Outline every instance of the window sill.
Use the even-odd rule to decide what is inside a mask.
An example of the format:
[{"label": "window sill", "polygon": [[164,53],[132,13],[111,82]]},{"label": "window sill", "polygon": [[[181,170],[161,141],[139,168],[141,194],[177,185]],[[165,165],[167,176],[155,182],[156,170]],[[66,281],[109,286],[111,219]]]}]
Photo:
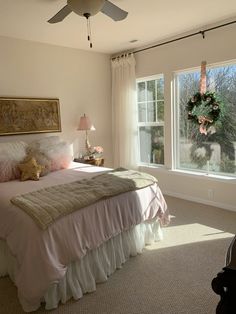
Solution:
[{"label": "window sill", "polygon": [[139,162],[138,167],[144,167],[158,169],[156,168],[161,169],[166,169],[164,165],[160,164],[156,164],[150,163],[151,164],[145,163],[140,163]]},{"label": "window sill", "polygon": [[138,164],[139,168],[148,169],[152,169],[155,173],[156,169],[158,172],[160,171],[167,174],[172,174],[176,175],[192,177],[193,178],[197,178],[205,180],[219,181],[222,182],[228,182],[236,184],[236,177],[230,176],[225,176],[213,174],[201,173],[196,172],[192,171],[175,169],[168,169],[164,167],[166,166],[160,165],[155,165],[149,164],[151,165],[143,164]]},{"label": "window sill", "polygon": [[220,175],[209,173],[203,173],[185,170],[173,169],[175,170],[169,170],[169,171],[181,174],[193,176],[197,176],[203,178],[216,180],[223,181],[235,181],[236,183],[236,177],[230,176],[226,176]]}]

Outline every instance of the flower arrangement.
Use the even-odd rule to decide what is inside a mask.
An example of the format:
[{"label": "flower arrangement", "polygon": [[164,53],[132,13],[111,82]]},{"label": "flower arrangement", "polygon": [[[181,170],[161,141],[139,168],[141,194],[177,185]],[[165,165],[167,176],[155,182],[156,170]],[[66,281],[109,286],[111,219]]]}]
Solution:
[{"label": "flower arrangement", "polygon": [[93,148],[94,152],[99,154],[103,153],[103,148],[100,146],[96,146]]},{"label": "flower arrangement", "polygon": [[90,150],[90,156],[92,156],[94,158],[101,157],[103,152],[103,148],[100,146],[94,146],[96,147],[91,147]]}]

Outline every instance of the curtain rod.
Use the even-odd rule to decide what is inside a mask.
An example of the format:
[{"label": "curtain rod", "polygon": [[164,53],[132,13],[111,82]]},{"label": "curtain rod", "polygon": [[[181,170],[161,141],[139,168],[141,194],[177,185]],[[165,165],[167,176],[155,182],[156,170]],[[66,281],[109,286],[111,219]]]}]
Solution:
[{"label": "curtain rod", "polygon": [[133,53],[133,54],[141,52],[147,50],[151,49],[168,44],[174,42],[178,41],[201,34],[204,40],[205,36],[205,33],[216,29],[221,28],[226,26],[231,25],[236,23],[236,20],[235,20],[224,24],[223,24],[213,27],[205,29],[183,36],[170,40],[144,48],[136,50],[132,52],[123,54],[119,56],[115,57],[114,57],[110,60],[115,60],[116,58],[123,57],[124,55]]}]

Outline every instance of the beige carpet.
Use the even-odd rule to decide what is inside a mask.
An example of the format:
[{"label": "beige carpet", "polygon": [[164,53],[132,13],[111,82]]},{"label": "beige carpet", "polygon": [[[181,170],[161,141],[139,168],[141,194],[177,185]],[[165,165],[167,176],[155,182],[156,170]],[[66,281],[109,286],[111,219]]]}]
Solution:
[{"label": "beige carpet", "polygon": [[[211,280],[221,269],[224,264],[225,253],[236,229],[236,213],[234,213],[204,205],[183,201],[170,197],[166,197],[170,211],[173,216],[171,224],[165,228],[163,241],[147,247],[142,255],[130,259],[121,270],[115,272],[106,283],[98,285],[96,292],[86,295],[79,301],[71,301],[64,305],[60,305],[58,309],[48,312],[42,308],[34,313],[85,314],[191,314],[213,314],[219,299],[211,289]],[[0,282],[0,314],[23,313],[19,304],[15,287],[8,278],[2,278]]]}]

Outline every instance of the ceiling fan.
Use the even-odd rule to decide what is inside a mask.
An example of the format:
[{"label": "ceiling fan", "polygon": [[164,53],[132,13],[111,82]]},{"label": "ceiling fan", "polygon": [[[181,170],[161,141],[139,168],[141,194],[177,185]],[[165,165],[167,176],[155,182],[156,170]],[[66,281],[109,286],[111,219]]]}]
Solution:
[{"label": "ceiling fan", "polygon": [[107,0],[67,0],[67,4],[56,14],[52,18],[47,21],[52,24],[57,23],[63,21],[72,11],[81,16],[84,16],[87,20],[88,41],[90,42],[90,48],[92,48],[91,35],[91,29],[89,17],[94,15],[101,11],[103,13],[111,18],[115,21],[119,21],[124,19],[127,17],[128,13],[115,5],[111,2]]},{"label": "ceiling fan", "polygon": [[82,16],[86,17],[87,19],[91,16],[96,14],[101,11],[103,13],[111,18],[115,21],[119,21],[124,19],[127,17],[128,13],[115,5],[111,2],[107,0],[67,0],[67,5],[66,5],[55,15],[50,19],[47,21],[50,23],[56,23],[60,22],[72,12],[74,12],[79,15]]}]

